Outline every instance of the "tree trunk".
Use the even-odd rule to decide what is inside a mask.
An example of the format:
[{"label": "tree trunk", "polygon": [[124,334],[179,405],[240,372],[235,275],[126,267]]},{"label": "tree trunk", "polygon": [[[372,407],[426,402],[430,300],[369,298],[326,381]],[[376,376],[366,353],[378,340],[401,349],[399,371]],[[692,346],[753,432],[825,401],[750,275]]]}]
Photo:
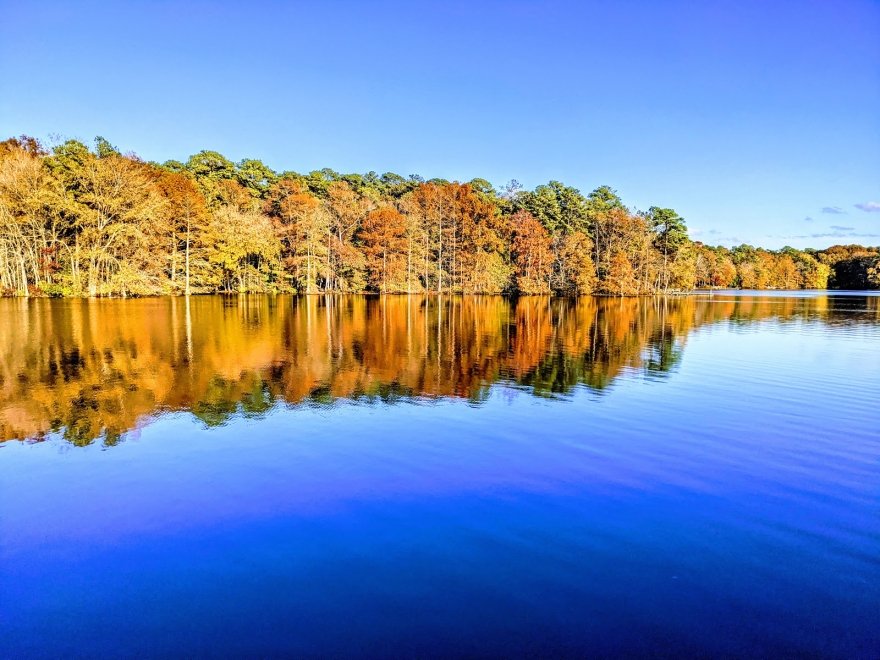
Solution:
[{"label": "tree trunk", "polygon": [[176,273],[177,247],[177,241],[176,232],[172,232],[172,247],[171,270],[171,282],[173,286],[176,281]]},{"label": "tree trunk", "polygon": [[185,253],[185,295],[189,296],[191,292],[190,287],[190,221],[188,216],[187,219],[187,227]]},{"label": "tree trunk", "polygon": [[331,290],[332,286],[332,279],[331,256],[331,245],[332,231],[328,225],[327,236],[327,247],[328,251],[327,258],[327,274],[325,278],[325,292]]},{"label": "tree trunk", "polygon": [[25,298],[29,297],[29,292],[27,278],[27,273],[23,257],[20,257],[20,274],[21,280],[22,294]]},{"label": "tree trunk", "polygon": [[438,242],[439,240],[438,259],[438,287],[437,289],[438,293],[442,293],[442,277],[443,269],[442,264],[443,242],[443,237],[442,208],[439,223],[439,235]]}]

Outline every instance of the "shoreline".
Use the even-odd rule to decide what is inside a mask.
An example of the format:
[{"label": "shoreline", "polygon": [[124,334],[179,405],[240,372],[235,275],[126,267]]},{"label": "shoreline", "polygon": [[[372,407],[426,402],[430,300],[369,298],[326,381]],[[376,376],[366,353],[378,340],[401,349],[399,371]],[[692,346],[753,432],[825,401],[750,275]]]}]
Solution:
[{"label": "shoreline", "polygon": [[836,295],[840,294],[859,295],[880,295],[880,290],[876,289],[741,289],[720,288],[716,289],[697,289],[686,291],[673,291],[634,295],[614,295],[602,293],[568,294],[551,293],[502,293],[488,292],[482,293],[460,292],[315,292],[311,293],[297,292],[235,291],[222,291],[186,294],[170,294],[164,293],[124,296],[117,295],[97,296],[77,296],[23,295],[0,296],[0,300],[77,300],[88,301],[111,300],[174,299],[221,297],[245,297],[249,296],[272,297],[287,296],[292,298],[363,297],[371,298],[396,297],[440,298],[444,297],[464,298],[497,297],[510,299],[525,298],[573,299],[590,298],[613,299],[639,299],[710,296],[719,294],[728,295],[758,295],[799,297],[817,295]]}]

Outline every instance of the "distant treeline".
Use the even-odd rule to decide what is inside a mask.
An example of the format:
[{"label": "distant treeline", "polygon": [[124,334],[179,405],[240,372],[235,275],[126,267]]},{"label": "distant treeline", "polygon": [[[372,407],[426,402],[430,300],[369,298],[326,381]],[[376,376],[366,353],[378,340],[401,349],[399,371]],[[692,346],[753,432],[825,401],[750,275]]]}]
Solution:
[{"label": "distant treeline", "polygon": [[94,296],[204,293],[222,291],[277,292],[398,292],[640,295],[712,287],[761,289],[832,288],[861,289],[880,288],[880,248],[837,246],[824,250],[766,250],[743,245],[730,249],[690,241],[684,219],[671,209],[653,206],[644,212],[627,208],[613,189],[603,185],[587,195],[554,180],[529,192],[513,181],[499,191],[482,178],[463,183],[388,173],[342,174],[326,169],[305,174],[273,171],[256,159],[234,163],[214,151],[202,151],[185,162],[147,163],[130,154],[123,155],[103,138],[96,138],[94,150],[73,139],[47,150],[36,140],[25,136],[0,142],[0,295]]}]

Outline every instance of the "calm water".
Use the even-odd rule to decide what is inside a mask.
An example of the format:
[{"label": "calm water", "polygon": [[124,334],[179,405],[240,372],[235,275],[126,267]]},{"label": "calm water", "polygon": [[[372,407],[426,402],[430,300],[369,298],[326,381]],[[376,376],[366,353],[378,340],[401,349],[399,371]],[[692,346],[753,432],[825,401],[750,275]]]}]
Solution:
[{"label": "calm water", "polygon": [[216,297],[117,301],[0,300],[0,562],[0,656],[239,655],[753,655],[880,656],[880,297],[857,295],[721,295],[648,300],[358,297],[318,298]]}]

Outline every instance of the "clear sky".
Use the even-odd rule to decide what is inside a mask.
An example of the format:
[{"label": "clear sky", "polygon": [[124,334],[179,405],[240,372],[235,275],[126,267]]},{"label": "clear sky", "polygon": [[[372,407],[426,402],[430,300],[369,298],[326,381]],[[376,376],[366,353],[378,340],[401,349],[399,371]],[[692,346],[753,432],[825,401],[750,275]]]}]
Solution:
[{"label": "clear sky", "polygon": [[69,2],[0,0],[0,136],[74,137],[90,142],[96,134],[149,160],[181,159],[201,149],[216,149],[231,159],[259,158],[275,169],[397,172],[465,181],[480,176],[499,186],[514,177],[529,188],[555,178],[586,192],[606,182],[617,189],[629,206],[672,206],[686,218],[694,237],[709,243],[814,246],[853,242],[880,245],[880,2],[865,0],[780,1],[454,2]]}]

